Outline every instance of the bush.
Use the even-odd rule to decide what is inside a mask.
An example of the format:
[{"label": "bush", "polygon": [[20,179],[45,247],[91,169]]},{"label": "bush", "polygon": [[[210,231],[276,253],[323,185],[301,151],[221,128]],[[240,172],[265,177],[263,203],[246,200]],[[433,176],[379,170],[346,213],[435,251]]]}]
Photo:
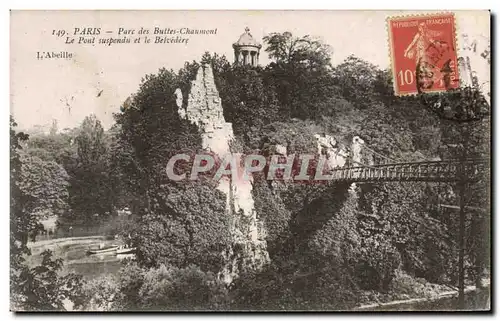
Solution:
[{"label": "bush", "polygon": [[421,298],[425,297],[427,298],[436,297],[439,293],[450,289],[440,285],[429,283],[425,279],[421,278],[416,278],[409,275],[405,272],[399,269],[394,272],[394,277],[391,282],[390,287],[391,293],[395,294],[395,299]]},{"label": "bush", "polygon": [[82,304],[81,309],[85,311],[109,311],[115,309],[114,305],[116,301],[118,294],[118,284],[115,278],[109,275],[106,275],[89,281],[83,286],[82,291],[86,299],[84,303]]},{"label": "bush", "polygon": [[394,276],[394,271],[401,265],[401,256],[395,247],[387,240],[380,235],[377,235],[373,237],[363,238],[360,253],[359,262],[357,266],[357,273],[358,283],[362,289],[375,290],[385,292],[389,291],[389,286]]},{"label": "bush", "polygon": [[205,272],[193,265],[186,268],[179,268],[163,265],[148,270],[140,267],[135,263],[129,263],[120,270],[116,278],[108,276],[91,281],[84,288],[86,301],[82,309],[89,311],[107,311],[112,310],[119,311],[170,310],[174,311],[189,310],[222,310],[227,309],[229,304],[227,290],[224,284],[218,280],[215,274],[211,272]]},{"label": "bush", "polygon": [[152,269],[145,274],[144,283],[139,292],[142,308],[149,310],[219,310],[227,308],[227,291],[224,284],[218,280],[215,274],[211,272],[203,272],[197,267],[192,265],[183,269],[162,265],[157,269]]},{"label": "bush", "polygon": [[117,308],[121,310],[139,310],[141,305],[141,298],[139,297],[139,293],[141,288],[144,283],[144,277],[146,270],[140,267],[135,262],[131,262],[119,270],[117,281],[118,285],[119,295],[114,305]]},{"label": "bush", "polygon": [[223,252],[231,243],[230,230],[230,215],[225,209],[225,198],[221,192],[198,182],[187,185],[180,184],[176,186],[164,184],[153,201],[155,205],[154,212],[143,216],[139,221],[132,237],[132,242],[137,248],[137,260],[141,266],[150,267],[157,267],[161,264],[172,265],[179,267],[186,267],[192,264],[199,265],[201,269],[218,272],[224,264]]},{"label": "bush", "polygon": [[26,264],[22,264],[19,271],[12,271],[11,280],[11,309],[15,311],[62,311],[66,310],[65,302],[71,301],[77,307],[83,304],[84,295],[80,292],[83,286],[82,276],[71,273],[64,275],[60,273],[63,267],[63,263],[62,259],[52,259],[52,252],[48,250],[41,253],[42,261],[40,265],[30,268]]},{"label": "bush", "polygon": [[346,273],[334,266],[319,269],[312,267],[306,272],[304,266],[300,267],[294,264],[277,264],[273,263],[262,271],[257,273],[250,273],[242,276],[233,283],[231,296],[233,304],[232,308],[240,310],[262,310],[266,311],[291,310],[345,310],[354,307],[358,302],[358,297],[353,283],[346,279]]}]

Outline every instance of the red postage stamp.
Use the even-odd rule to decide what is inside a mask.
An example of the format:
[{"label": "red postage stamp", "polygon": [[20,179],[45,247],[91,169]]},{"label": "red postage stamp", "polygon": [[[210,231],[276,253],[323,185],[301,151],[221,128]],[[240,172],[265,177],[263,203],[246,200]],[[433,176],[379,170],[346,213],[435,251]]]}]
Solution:
[{"label": "red postage stamp", "polygon": [[438,92],[458,88],[459,84],[455,23],[455,16],[451,13],[396,17],[391,17],[387,19],[389,35],[389,40],[395,95],[401,95],[415,94],[426,92]]}]

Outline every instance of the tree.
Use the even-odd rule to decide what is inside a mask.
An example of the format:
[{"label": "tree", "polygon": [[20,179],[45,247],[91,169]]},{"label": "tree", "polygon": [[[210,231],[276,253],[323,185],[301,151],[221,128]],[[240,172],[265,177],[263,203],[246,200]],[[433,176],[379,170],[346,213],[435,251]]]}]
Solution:
[{"label": "tree", "polygon": [[129,143],[121,138],[122,132],[122,128],[118,125],[114,125],[109,131],[108,133],[110,141],[106,160],[108,171],[109,184],[111,191],[111,201],[114,208],[120,209],[131,206],[138,203],[137,194],[134,189],[140,180],[136,171],[137,166],[133,150]]},{"label": "tree", "polygon": [[67,177],[61,166],[53,162],[46,162],[36,157],[22,154],[20,142],[28,139],[27,134],[15,132],[16,123],[11,116],[10,125],[10,162],[11,202],[10,225],[10,273],[11,307],[14,311],[27,310],[64,310],[63,302],[67,299],[72,300],[75,304],[79,304],[79,294],[78,290],[81,286],[81,277],[71,274],[64,276],[59,276],[63,261],[59,259],[52,260],[50,251],[43,252],[41,265],[30,268],[26,262],[26,256],[31,255],[31,250],[27,247],[29,233],[33,232],[38,226],[40,216],[35,214],[48,210],[58,212],[66,207],[65,199],[67,195]]},{"label": "tree", "polygon": [[315,119],[320,117],[325,108],[324,102],[328,100],[336,90],[331,75],[332,68],[330,63],[331,51],[329,46],[310,36],[296,37],[289,32],[273,33],[263,39],[270,58],[274,60],[265,70],[266,78],[265,84],[275,89],[281,110],[280,116],[285,119],[294,117],[304,119],[311,118]]},{"label": "tree", "polygon": [[261,70],[252,68],[248,66],[243,66],[235,65],[230,71],[216,76],[220,85],[220,93],[226,121],[232,122],[235,134],[243,137],[246,142],[249,140],[248,133],[253,130],[258,131],[264,126],[278,119],[278,112],[279,110],[277,98],[272,87],[267,87]]},{"label": "tree", "polygon": [[36,217],[36,221],[51,215],[60,215],[68,209],[68,181],[69,177],[63,167],[53,161],[45,161],[35,156],[25,155],[21,155],[22,166],[21,170],[20,187],[24,195],[24,204],[23,211]]},{"label": "tree", "polygon": [[300,37],[295,37],[289,32],[285,32],[281,33],[272,33],[262,39],[267,45],[265,51],[269,54],[269,58],[273,59],[276,63],[293,64],[302,64],[311,69],[318,68],[324,68],[330,64],[331,48],[319,40],[308,35]]},{"label": "tree", "polygon": [[108,148],[104,131],[100,122],[94,115],[86,117],[79,129],[76,139],[77,154],[75,167],[71,168],[69,174],[71,178],[70,197],[70,203],[72,211],[66,219],[66,221],[71,220],[74,225],[83,224],[91,225],[96,223],[96,217],[101,218],[109,216],[112,211],[111,187],[109,185],[107,156]]},{"label": "tree", "polygon": [[78,157],[79,162],[82,167],[89,167],[99,165],[106,151],[106,147],[104,141],[104,131],[100,122],[95,115],[90,115],[85,118],[80,128],[78,136],[76,137]]},{"label": "tree", "polygon": [[19,269],[20,265],[23,261],[22,256],[30,253],[27,245],[29,233],[37,226],[33,216],[28,212],[24,212],[24,203],[25,195],[20,187],[22,163],[19,153],[21,146],[21,142],[27,140],[28,136],[22,132],[16,133],[15,128],[17,124],[11,115],[10,120],[10,183],[11,187],[10,210],[10,229],[11,281],[12,279],[12,273]]},{"label": "tree", "polygon": [[375,83],[380,72],[376,66],[353,55],[350,55],[339,65],[334,68],[333,72],[334,84],[338,87],[340,95],[355,105],[357,108],[362,109],[370,107],[376,97],[374,91]]},{"label": "tree", "polygon": [[231,244],[230,227],[230,216],[226,208],[224,195],[212,186],[196,182],[177,185],[162,184],[157,191],[151,192],[151,201],[153,205],[150,213],[141,217],[138,227],[133,233],[133,242],[138,248],[137,259],[143,266],[158,266],[162,264],[168,264],[183,268],[191,264],[196,264],[205,271],[218,272],[224,263],[223,251]]},{"label": "tree", "polygon": [[12,293],[11,302],[12,306],[15,311],[62,311],[66,310],[65,305],[66,301],[72,302],[76,308],[83,304],[83,296],[81,292],[84,283],[82,277],[73,273],[69,273],[63,276],[60,275],[63,265],[62,259],[57,259],[53,260],[51,251],[46,250],[41,254],[43,263],[30,269],[27,265],[22,265],[19,274],[14,277],[11,281],[11,289]]},{"label": "tree", "polygon": [[185,97],[197,72],[196,63],[188,63],[177,74],[170,70],[162,69],[155,75],[147,75],[131,103],[133,107],[116,116],[118,126],[116,146],[126,151],[119,163],[122,167],[122,179],[130,181],[123,185],[133,197],[130,199],[131,207],[138,217],[136,228],[131,232],[134,244],[138,248],[137,259],[142,266],[158,266],[163,263],[184,267],[194,262],[204,270],[217,271],[223,266],[222,254],[230,242],[229,214],[226,210],[225,195],[216,190],[216,184],[207,181],[191,182],[175,182],[170,180],[165,170],[169,159],[174,155],[184,151],[191,155],[201,150],[201,136],[197,127],[179,116],[174,94],[177,88],[182,88]]},{"label": "tree", "polygon": [[[28,136],[23,133],[15,133],[16,122],[11,118],[11,221],[11,253],[15,254],[16,259],[19,259],[18,255],[29,254],[27,249],[28,235],[31,233],[35,233],[40,229],[39,220],[45,218],[49,215],[59,215],[67,209],[68,190],[68,176],[65,170],[60,165],[53,161],[45,161],[36,156],[31,156],[21,149],[20,141],[28,140]],[[14,267],[18,263],[13,262]]]},{"label": "tree", "polygon": [[25,150],[29,155],[36,156],[45,161],[54,161],[59,164],[62,165],[67,172],[72,172],[72,171],[76,165],[77,151],[77,145],[75,144],[75,140],[78,133],[76,128],[74,129],[66,129],[61,132],[48,135],[43,133],[38,133],[30,134],[30,138],[27,142]]}]

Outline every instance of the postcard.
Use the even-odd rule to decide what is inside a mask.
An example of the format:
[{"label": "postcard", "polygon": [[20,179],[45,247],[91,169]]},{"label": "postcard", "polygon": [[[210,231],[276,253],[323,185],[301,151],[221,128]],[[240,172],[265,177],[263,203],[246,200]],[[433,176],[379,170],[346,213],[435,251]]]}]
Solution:
[{"label": "postcard", "polygon": [[10,34],[10,307],[13,312],[62,311],[235,311],[244,312],[267,311],[484,311],[491,311],[491,100],[490,11],[266,11],[82,10],[52,11],[12,10]]}]

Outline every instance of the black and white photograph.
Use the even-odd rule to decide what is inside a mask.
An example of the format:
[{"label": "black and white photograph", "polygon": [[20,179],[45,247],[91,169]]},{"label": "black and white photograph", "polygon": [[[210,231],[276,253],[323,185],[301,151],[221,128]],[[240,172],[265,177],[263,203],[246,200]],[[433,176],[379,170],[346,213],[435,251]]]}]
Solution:
[{"label": "black and white photograph", "polygon": [[487,10],[436,10],[432,11],[330,10],[11,10],[10,19],[10,312],[353,312],[462,311],[491,312],[492,214],[491,12]]}]

